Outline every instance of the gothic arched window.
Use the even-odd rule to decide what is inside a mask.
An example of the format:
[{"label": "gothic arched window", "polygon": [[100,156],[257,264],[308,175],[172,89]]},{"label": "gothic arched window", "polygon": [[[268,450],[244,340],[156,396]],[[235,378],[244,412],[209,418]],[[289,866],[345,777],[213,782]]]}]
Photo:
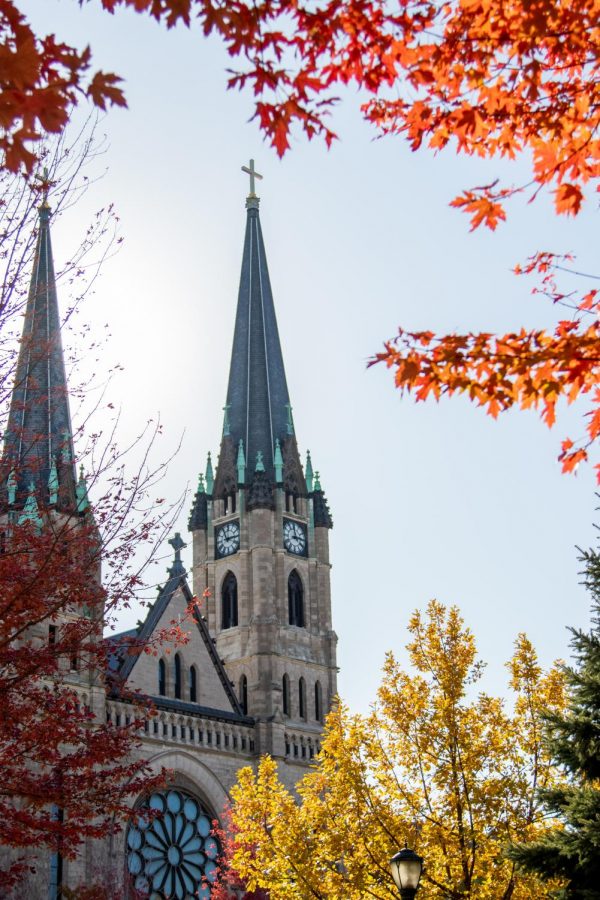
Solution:
[{"label": "gothic arched window", "polygon": [[222,628],[225,629],[237,626],[238,622],[238,606],[237,581],[233,573],[229,572],[226,576],[223,583],[221,595],[222,603]]},{"label": "gothic arched window", "polygon": [[181,670],[181,658],[179,654],[176,654],[174,660],[174,695],[176,699],[181,699],[181,687],[182,683],[181,678],[182,673]]},{"label": "gothic arched window", "polygon": [[160,696],[166,696],[166,667],[165,663],[163,659],[160,659],[158,665],[158,692]]},{"label": "gothic arched window", "polygon": [[239,699],[243,714],[246,715],[248,714],[248,684],[246,675],[242,675],[240,679],[239,692]]},{"label": "gothic arched window", "polygon": [[292,570],[288,579],[288,600],[289,624],[300,627],[304,627],[304,594],[302,582],[296,570]]},{"label": "gothic arched window", "polygon": [[282,681],[283,712],[284,716],[290,716],[290,684],[288,675],[284,673]]},{"label": "gothic arched window", "polygon": [[317,722],[322,722],[323,715],[322,704],[322,692],[320,682],[316,680],[314,690],[315,718]]},{"label": "gothic arched window", "polygon": [[189,698],[190,702],[197,702],[197,673],[196,666],[192,665],[189,670]]},{"label": "gothic arched window", "polygon": [[286,506],[286,511],[296,513],[298,512],[298,494],[296,490],[286,490],[285,498]]},{"label": "gothic arched window", "polygon": [[299,708],[299,715],[301,719],[306,719],[306,687],[304,678],[300,677],[298,686]]}]

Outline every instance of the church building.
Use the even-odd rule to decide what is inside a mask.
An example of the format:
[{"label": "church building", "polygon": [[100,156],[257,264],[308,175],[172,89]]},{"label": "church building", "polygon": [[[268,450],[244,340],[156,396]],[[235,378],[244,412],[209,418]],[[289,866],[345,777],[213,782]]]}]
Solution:
[{"label": "church building", "polygon": [[[219,849],[210,822],[221,817],[238,770],[268,752],[278,761],[283,782],[292,787],[304,773],[319,749],[324,720],[336,691],[336,639],[331,616],[329,536],[333,521],[317,473],[313,472],[310,454],[301,462],[279,335],[256,194],[254,163],[250,162],[250,178],[240,282],[220,448],[214,465],[210,454],[188,514],[193,568],[187,573],[180,555],[186,544],[178,533],[170,539],[174,555],[165,582],[144,622],[136,629],[107,639],[116,646],[130,635],[146,640],[187,611],[194,595],[204,600],[190,625],[189,643],[154,656],[113,653],[111,677],[86,700],[114,725],[127,724],[133,712],[126,693],[132,688],[150,699],[156,712],[145,720],[139,753],[156,772],[164,767],[172,773],[168,786],[134,802],[140,814],[117,834],[100,841],[87,841],[77,861],[63,860],[54,854],[36,859],[36,874],[13,895],[34,900],[59,900],[67,889],[104,880],[121,889],[124,896],[164,900],[209,897]],[[14,421],[17,414],[31,417],[31,428],[40,433],[36,481],[6,487],[19,515],[37,515],[36,508],[60,503],[79,512],[89,502],[83,480],[76,475],[50,236],[50,211],[46,203],[41,206],[36,255],[24,325],[29,340],[21,346],[15,392],[26,390],[30,376],[38,391],[13,401],[3,449],[20,473],[28,470],[24,448],[11,443],[10,433],[23,432],[24,423]],[[44,365],[35,373],[28,371],[32,344]],[[160,810],[161,816],[144,818],[143,807]]]}]

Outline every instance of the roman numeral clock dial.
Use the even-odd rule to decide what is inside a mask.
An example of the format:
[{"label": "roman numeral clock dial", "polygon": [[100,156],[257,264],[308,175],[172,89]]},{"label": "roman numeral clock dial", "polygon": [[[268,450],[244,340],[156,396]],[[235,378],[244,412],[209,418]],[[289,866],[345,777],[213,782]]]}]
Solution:
[{"label": "roman numeral clock dial", "polygon": [[229,522],[221,526],[216,529],[215,537],[217,553],[218,557],[223,557],[231,555],[237,552],[240,546],[240,529],[239,522]]},{"label": "roman numeral clock dial", "polygon": [[296,555],[302,556],[306,556],[307,546],[306,532],[304,527],[295,521],[284,519],[283,524],[283,541],[285,549]]}]

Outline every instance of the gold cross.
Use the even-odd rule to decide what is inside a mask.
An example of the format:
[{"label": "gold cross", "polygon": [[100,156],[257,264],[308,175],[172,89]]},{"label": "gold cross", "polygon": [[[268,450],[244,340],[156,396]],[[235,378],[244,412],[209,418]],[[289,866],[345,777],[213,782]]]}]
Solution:
[{"label": "gold cross", "polygon": [[256,197],[255,188],[255,178],[262,180],[263,176],[256,171],[254,167],[254,160],[251,158],[249,167],[245,166],[241,166],[241,170],[246,173],[250,176],[250,197]]}]

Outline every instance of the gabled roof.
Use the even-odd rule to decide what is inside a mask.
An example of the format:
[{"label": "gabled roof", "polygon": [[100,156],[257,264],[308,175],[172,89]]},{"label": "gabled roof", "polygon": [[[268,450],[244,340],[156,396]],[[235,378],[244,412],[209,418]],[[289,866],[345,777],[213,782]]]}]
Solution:
[{"label": "gabled roof", "polygon": [[[110,649],[108,666],[118,694],[119,685],[125,685],[138,659],[138,655],[126,652],[128,638],[133,638],[142,645],[150,640],[176,591],[180,589],[187,605],[192,603],[193,595],[189,587],[185,570],[180,560],[176,558],[173,565],[169,570],[169,578],[160,591],[141,628],[124,632],[107,638]],[[243,714],[242,710],[204,619],[196,608],[193,615],[196,626],[220,681],[231,705],[231,710],[217,710],[196,704],[153,695],[149,698],[157,706],[177,704],[177,708],[214,717],[223,716],[248,723],[253,720]]]},{"label": "gabled roof", "polygon": [[38,496],[44,503],[48,502],[51,473],[58,495],[58,506],[74,507],[76,482],[68,394],[50,234],[50,209],[45,199],[39,210],[39,227],[32,274],[6,432],[4,438],[3,471],[14,471],[17,482],[17,503],[22,502],[32,483]]}]

